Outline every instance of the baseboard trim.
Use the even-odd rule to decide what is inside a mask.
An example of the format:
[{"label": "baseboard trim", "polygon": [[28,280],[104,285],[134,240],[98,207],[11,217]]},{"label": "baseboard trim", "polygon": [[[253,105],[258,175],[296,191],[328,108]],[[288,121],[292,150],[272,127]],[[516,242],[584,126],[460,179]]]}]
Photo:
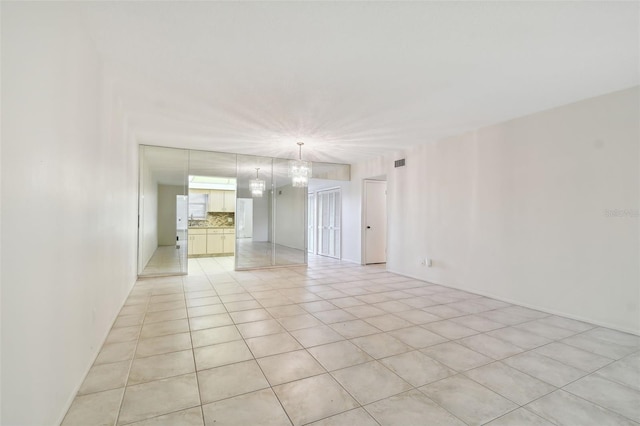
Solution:
[{"label": "baseboard trim", "polygon": [[387,269],[387,271],[402,276],[454,289],[460,290],[501,301],[524,307],[559,316],[584,322],[598,326],[609,328],[618,331],[635,335],[640,336],[640,329],[630,329],[606,322],[598,321],[577,315],[570,314],[540,306],[526,303],[516,300],[507,298],[488,292],[483,292],[463,286],[458,286],[432,281],[426,281],[422,278],[408,274],[395,271],[391,269]]}]

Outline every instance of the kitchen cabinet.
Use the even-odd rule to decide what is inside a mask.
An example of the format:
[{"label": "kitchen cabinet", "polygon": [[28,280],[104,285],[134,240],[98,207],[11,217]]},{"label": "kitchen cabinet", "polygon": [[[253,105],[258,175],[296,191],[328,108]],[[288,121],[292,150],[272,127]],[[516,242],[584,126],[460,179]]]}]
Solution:
[{"label": "kitchen cabinet", "polygon": [[188,234],[188,255],[199,255],[207,253],[207,238],[206,229],[189,229]]},{"label": "kitchen cabinet", "polygon": [[235,191],[221,190],[210,190],[209,193],[209,212],[235,212],[235,202],[236,200]]},{"label": "kitchen cabinet", "polygon": [[235,229],[226,229],[216,228],[216,229],[207,229],[207,254],[233,254],[235,251]]}]

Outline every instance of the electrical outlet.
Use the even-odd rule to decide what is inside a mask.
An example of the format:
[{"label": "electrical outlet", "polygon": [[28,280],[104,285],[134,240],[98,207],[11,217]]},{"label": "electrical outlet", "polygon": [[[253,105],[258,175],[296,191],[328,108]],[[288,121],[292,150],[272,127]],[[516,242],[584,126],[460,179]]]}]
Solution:
[{"label": "electrical outlet", "polygon": [[423,266],[425,266],[427,262],[427,259],[425,258],[421,258],[420,260],[420,264]]},{"label": "electrical outlet", "polygon": [[432,259],[428,258],[427,257],[426,262],[427,267],[432,267]]}]

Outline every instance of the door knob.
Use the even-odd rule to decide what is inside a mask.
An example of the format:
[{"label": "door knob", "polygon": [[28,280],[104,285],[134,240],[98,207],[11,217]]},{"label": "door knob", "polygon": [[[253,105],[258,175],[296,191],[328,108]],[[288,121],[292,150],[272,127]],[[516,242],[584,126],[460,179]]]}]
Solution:
[{"label": "door knob", "polygon": [[369,229],[372,227],[370,226],[365,227],[368,229]]}]

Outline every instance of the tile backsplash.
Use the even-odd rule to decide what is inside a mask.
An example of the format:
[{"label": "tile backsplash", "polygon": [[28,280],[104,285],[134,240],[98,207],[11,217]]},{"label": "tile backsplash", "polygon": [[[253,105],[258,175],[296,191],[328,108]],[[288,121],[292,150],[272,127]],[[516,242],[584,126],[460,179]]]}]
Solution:
[{"label": "tile backsplash", "polygon": [[231,212],[207,212],[207,219],[203,220],[189,220],[189,227],[233,227],[235,224],[235,213]]}]

